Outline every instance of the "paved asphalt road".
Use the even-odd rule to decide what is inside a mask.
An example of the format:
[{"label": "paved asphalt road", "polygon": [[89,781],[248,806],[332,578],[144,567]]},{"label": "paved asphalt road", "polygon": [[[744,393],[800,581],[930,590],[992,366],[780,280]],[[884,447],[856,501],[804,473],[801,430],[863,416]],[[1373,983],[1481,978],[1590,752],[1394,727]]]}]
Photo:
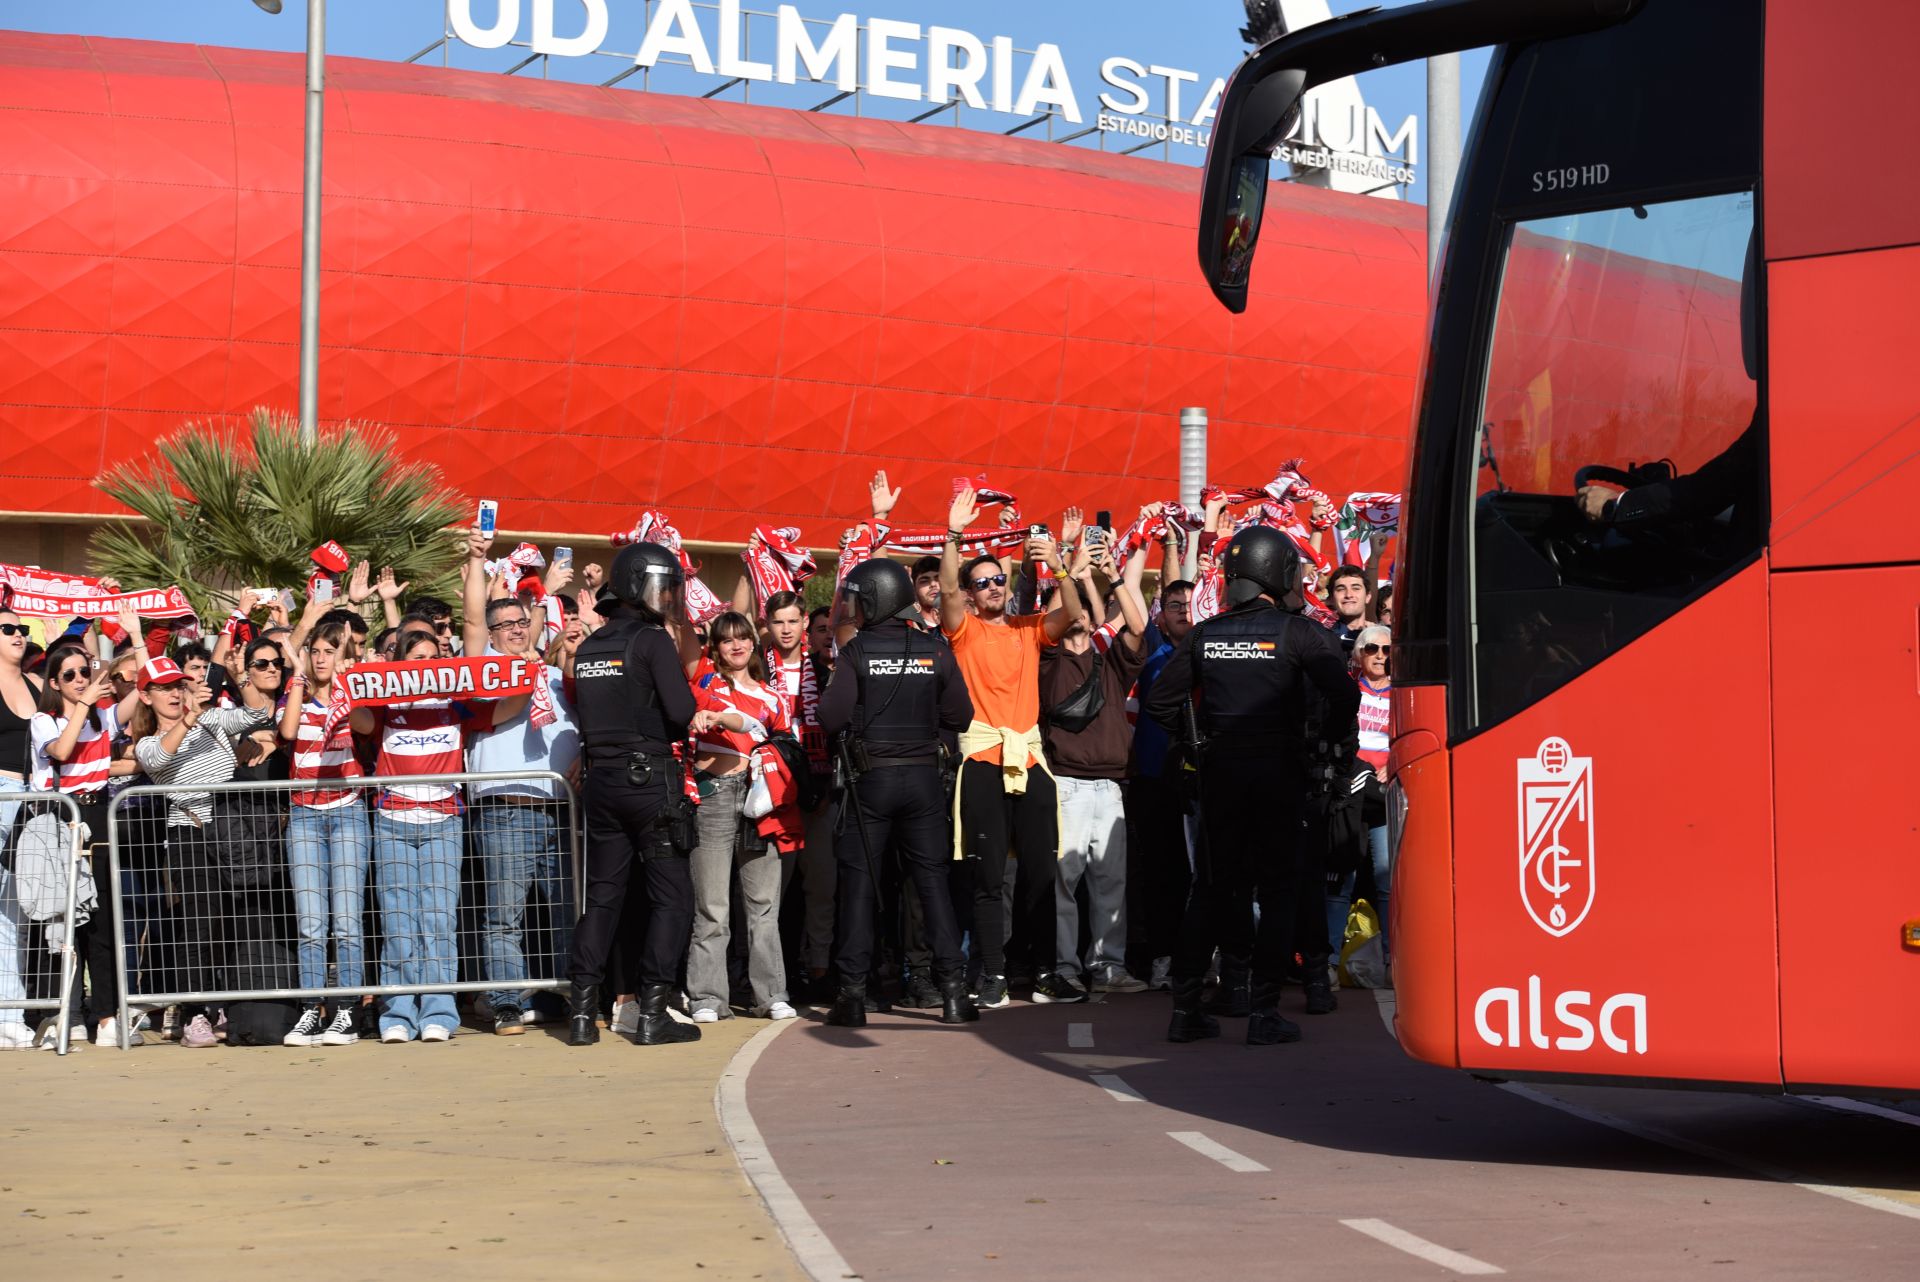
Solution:
[{"label": "paved asphalt road", "polygon": [[1101,1004],[1026,1006],[990,1013],[974,1030],[941,1027],[930,1012],[898,1012],[856,1032],[808,1022],[772,1040],[752,1069],[745,1095],[779,1171],[853,1273],[872,1282],[940,1278],[1430,1278],[1503,1272],[1518,1278],[1910,1278],[1920,1251],[1920,1119],[1895,1108],[1863,1113],[1826,1103],[1690,1092],[1501,1087],[1407,1060],[1387,1034],[1374,993],[1347,991],[1336,1015],[1303,1021],[1309,1037],[1293,1047],[1246,1048],[1235,1020],[1221,1041],[1176,1047],[1165,1042],[1166,995],[1116,996]]}]

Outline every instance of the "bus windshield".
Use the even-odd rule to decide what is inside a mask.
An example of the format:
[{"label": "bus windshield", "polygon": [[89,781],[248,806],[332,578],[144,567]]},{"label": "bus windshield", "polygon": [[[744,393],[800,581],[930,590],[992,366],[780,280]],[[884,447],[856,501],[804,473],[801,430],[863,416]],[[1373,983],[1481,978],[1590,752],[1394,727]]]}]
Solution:
[{"label": "bus windshield", "polygon": [[1472,563],[1473,723],[1485,726],[1517,711],[1660,621],[1758,548],[1762,531],[1756,316],[1752,267],[1753,191],[1548,216],[1511,225],[1473,448]]}]

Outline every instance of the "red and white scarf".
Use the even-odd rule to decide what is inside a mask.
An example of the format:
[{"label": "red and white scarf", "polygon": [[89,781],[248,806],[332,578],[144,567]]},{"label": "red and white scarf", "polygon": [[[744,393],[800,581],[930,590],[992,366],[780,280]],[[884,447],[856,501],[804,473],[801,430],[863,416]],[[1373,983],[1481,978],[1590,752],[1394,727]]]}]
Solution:
[{"label": "red and white scarf", "polygon": [[322,727],[322,740],[328,740],[355,707],[396,706],[453,699],[500,699],[531,693],[530,722],[536,728],[545,728],[556,720],[546,666],[539,658],[491,655],[386,663],[362,663],[337,674],[332,684],[331,698]]},{"label": "red and white scarf", "polygon": [[178,586],[109,594],[97,577],[46,572],[37,567],[0,564],[0,608],[7,608],[25,617],[111,619],[127,606],[143,617],[162,619],[191,618],[196,613]]},{"label": "red and white scarf", "polygon": [[698,576],[698,568],[683,547],[680,534],[661,511],[649,509],[642,512],[634,528],[626,533],[615,532],[609,535],[609,541],[615,548],[641,542],[654,542],[674,553],[685,575],[684,596],[687,615],[690,621],[697,624],[708,622],[729,608]]},{"label": "red and white scarf", "polygon": [[817,569],[813,555],[800,544],[801,532],[797,527],[775,527],[759,526],[756,530],[758,545],[750,544],[741,554],[758,600],[762,607],[774,595],[795,590],[813,576]]}]

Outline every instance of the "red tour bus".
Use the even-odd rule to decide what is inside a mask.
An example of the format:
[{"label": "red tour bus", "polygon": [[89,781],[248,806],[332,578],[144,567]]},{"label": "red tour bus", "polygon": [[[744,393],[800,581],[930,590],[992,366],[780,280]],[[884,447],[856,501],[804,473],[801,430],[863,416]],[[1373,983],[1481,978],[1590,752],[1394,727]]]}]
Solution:
[{"label": "red tour bus", "polygon": [[1902,0],[1440,0],[1312,25],[1249,56],[1227,87],[1208,158],[1199,245],[1205,275],[1230,310],[1244,309],[1271,154],[1307,88],[1370,68],[1466,48],[1497,45],[1466,148],[1440,268],[1416,417],[1396,598],[1392,806],[1398,1040],[1417,1058],[1490,1076],[1870,1093],[1920,1089],[1920,787],[1907,776],[1920,722],[1920,192],[1891,143],[1920,134],[1920,100],[1909,64],[1920,13]]}]

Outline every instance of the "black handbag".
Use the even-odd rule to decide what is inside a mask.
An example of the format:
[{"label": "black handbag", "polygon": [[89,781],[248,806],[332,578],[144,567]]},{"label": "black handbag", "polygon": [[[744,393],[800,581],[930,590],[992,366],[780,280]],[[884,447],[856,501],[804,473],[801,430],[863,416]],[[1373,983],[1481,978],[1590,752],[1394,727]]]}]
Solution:
[{"label": "black handbag", "polygon": [[1095,651],[1088,676],[1077,689],[1048,713],[1048,719],[1053,728],[1069,733],[1077,733],[1086,730],[1104,709],[1105,701],[1102,655]]}]

